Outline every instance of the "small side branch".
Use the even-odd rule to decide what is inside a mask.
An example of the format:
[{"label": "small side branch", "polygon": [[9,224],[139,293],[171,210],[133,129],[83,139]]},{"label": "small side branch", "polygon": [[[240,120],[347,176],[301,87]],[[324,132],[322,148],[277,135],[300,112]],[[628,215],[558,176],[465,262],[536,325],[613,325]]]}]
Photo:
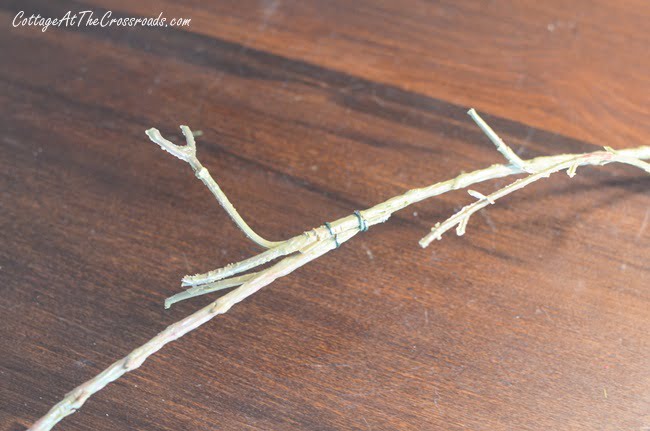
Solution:
[{"label": "small side branch", "polygon": [[227,279],[192,287],[184,291],[178,293],[166,299],[164,304],[166,309],[170,308],[175,303],[199,296],[217,291],[239,286],[255,277],[260,273],[254,272],[246,275],[232,277]]},{"label": "small side branch", "polygon": [[486,196],[471,190],[467,192],[479,200],[466,206],[442,223],[437,223],[429,234],[422,238],[419,243],[422,248],[426,247],[434,240],[440,240],[443,234],[456,225],[459,237],[463,235],[470,217],[476,212],[509,194],[543,178],[547,178],[552,174],[566,169],[569,176],[573,177],[578,166],[591,165],[603,165],[615,162],[631,165],[650,173],[650,164],[639,159],[621,154],[607,147],[606,151],[602,151],[570,157],[559,163],[552,165],[529,176],[518,180],[495,192]]},{"label": "small side branch", "polygon": [[205,184],[234,222],[244,233],[247,237],[257,244],[265,248],[272,248],[281,245],[285,241],[270,241],[263,238],[255,232],[249,226],[238,213],[218,184],[212,177],[207,169],[202,166],[196,156],[196,147],[193,134],[188,126],[180,126],[183,133],[186,139],[186,146],[181,146],[177,145],[165,139],[156,128],[147,129],[146,133],[150,140],[157,144],[164,150],[170,153],[176,157],[189,163],[198,178]]},{"label": "small side branch", "polygon": [[520,158],[494,131],[479,115],[473,108],[468,111],[468,114],[478,126],[488,137],[494,144],[499,152],[512,164],[523,171],[530,172],[530,171],[525,161]]},{"label": "small side branch", "polygon": [[227,265],[224,267],[200,274],[185,276],[182,280],[182,286],[195,286],[213,282],[238,274],[276,259],[293,253],[313,243],[318,237],[311,232],[307,232],[292,238],[284,242],[280,245],[269,249],[257,255],[239,262]]}]

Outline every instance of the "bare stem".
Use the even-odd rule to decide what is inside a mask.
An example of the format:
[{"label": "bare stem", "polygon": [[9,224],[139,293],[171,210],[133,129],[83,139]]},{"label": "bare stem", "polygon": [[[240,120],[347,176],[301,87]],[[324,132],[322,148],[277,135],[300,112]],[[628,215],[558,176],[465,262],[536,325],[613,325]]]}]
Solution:
[{"label": "bare stem", "polygon": [[465,232],[466,227],[470,217],[476,212],[503,197],[530,184],[543,178],[547,178],[554,173],[566,169],[569,176],[573,176],[577,167],[587,165],[602,165],[615,162],[632,165],[650,173],[650,164],[640,160],[618,155],[609,151],[601,151],[568,158],[564,161],[524,178],[518,180],[491,194],[486,196],[472,190],[468,190],[469,194],[479,200],[466,206],[442,223],[437,223],[429,234],[424,237],[419,243],[422,247],[426,247],[435,239],[440,240],[442,235],[454,226],[457,226],[457,235],[462,236]]},{"label": "bare stem", "polygon": [[247,237],[257,244],[265,248],[272,248],[281,245],[284,241],[279,242],[266,240],[253,231],[236,210],[218,184],[212,177],[207,169],[202,166],[196,156],[196,148],[193,134],[187,126],[181,126],[181,129],[186,139],[186,145],[182,147],[174,144],[163,137],[157,129],[153,128],[147,130],[146,133],[150,140],[159,145],[162,149],[183,160],[190,164],[196,175],[208,188],[212,193],[237,226],[242,230]]},{"label": "bare stem", "polygon": [[[271,267],[258,273],[238,288],[220,298],[180,321],[169,326],[149,341],[126,356],[114,363],[101,373],[79,386],[69,393],[44,416],[31,426],[30,431],[48,431],[62,419],[78,410],[90,396],[97,392],[126,373],[139,367],[148,357],[162,348],[166,344],[179,338],[207,322],[217,315],[225,313],[233,306],[275,280],[292,272],[296,269],[334,248],[333,241],[321,241],[307,253],[298,254],[285,258]],[[339,240],[346,240],[353,236],[349,234]]]},{"label": "bare stem", "polygon": [[503,141],[483,119],[479,115],[473,108],[468,111],[468,115],[473,119],[478,126],[488,137],[495,145],[498,151],[512,164],[522,170],[527,171],[527,167],[525,162],[508,146]]},{"label": "bare stem", "polygon": [[[207,171],[198,161],[193,135],[187,126],[181,126],[187,142],[185,146],[178,146],[164,139],[156,129],[148,129],[147,136],[165,150],[190,164],[200,179],[205,183],[231,217],[250,239],[269,249],[253,257],[204,274],[184,277],[183,285],[192,287],[166,300],[166,307],[180,300],[231,287],[238,287],[195,313],[168,327],[149,341],[90,380],[77,387],[32,426],[29,430],[48,431],[62,419],[78,410],[89,397],[124,374],[137,368],[151,355],[167,344],[210,320],[217,315],[225,313],[234,305],[271,283],[344,243],[361,231],[386,220],[395,212],[412,204],[434,196],[489,180],[516,174],[533,173],[487,196],[471,190],[469,194],[478,200],[433,229],[420,243],[423,247],[455,225],[459,234],[463,233],[470,216],[475,212],[502,197],[565,168],[570,176],[574,176],[578,165],[601,165],[613,162],[626,163],[650,172],[650,165],[641,159],[650,159],[650,146],[618,151],[610,149],[584,154],[569,154],[524,160],[519,158],[474,111],[468,113],[507,159],[509,164],[495,165],[425,187],[414,189],[367,209],[305,232],[286,241],[278,242],[267,241],[257,235],[242,219]],[[268,268],[255,272],[232,277],[279,258],[283,259]]]},{"label": "bare stem", "polygon": [[227,279],[191,287],[191,288],[173,295],[165,300],[165,308],[168,309],[174,304],[181,301],[202,295],[238,286],[250,280],[259,274],[259,272],[255,272],[244,275],[232,277]]}]

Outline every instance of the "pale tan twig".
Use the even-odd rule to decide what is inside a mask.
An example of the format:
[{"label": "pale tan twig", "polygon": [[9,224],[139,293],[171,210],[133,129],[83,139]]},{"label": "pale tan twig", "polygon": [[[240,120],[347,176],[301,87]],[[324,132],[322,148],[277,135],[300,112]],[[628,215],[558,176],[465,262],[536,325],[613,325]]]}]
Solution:
[{"label": "pale tan twig", "polygon": [[232,277],[227,279],[221,280],[192,287],[184,291],[178,293],[166,299],[164,304],[166,309],[170,308],[174,304],[178,302],[202,295],[238,286],[248,281],[258,275],[260,272],[255,272],[244,275]]},{"label": "pale tan twig", "polygon": [[636,158],[628,157],[608,149],[603,151],[584,154],[574,157],[569,157],[565,160],[529,176],[518,180],[487,196],[472,190],[468,190],[469,194],[479,200],[464,207],[454,215],[443,222],[435,225],[430,233],[420,240],[419,244],[424,248],[434,240],[440,240],[442,235],[456,225],[457,236],[463,236],[469,219],[474,213],[501,198],[534,182],[547,177],[556,172],[566,169],[569,176],[574,177],[577,167],[588,165],[603,165],[614,162],[632,165],[650,173],[650,164]]},{"label": "pale tan twig", "polygon": [[508,146],[504,142],[493,130],[479,115],[473,108],[468,111],[468,114],[495,145],[498,151],[511,163],[518,168],[524,171],[529,172],[525,162]]},{"label": "pale tan twig", "polygon": [[[239,287],[180,321],[172,324],[149,341],[109,367],[93,378],[79,386],[69,393],[44,416],[31,426],[29,430],[36,431],[44,431],[49,430],[63,418],[73,413],[81,407],[89,397],[124,374],[137,368],[151,355],[168,343],[177,339],[207,322],[217,315],[225,313],[233,306],[275,280],[288,274],[312,260],[322,255],[335,247],[333,241],[320,241],[303,253],[299,253],[285,258],[271,267],[258,273],[252,278]],[[339,237],[339,242],[345,242],[357,232],[349,231]],[[322,227],[317,235],[323,238],[327,237],[328,233]]]},{"label": "pale tan twig", "polygon": [[[503,190],[488,196],[472,191],[471,195],[479,199],[455,221],[464,228],[469,215],[491,202],[538,179],[565,168],[569,175],[573,175],[577,166],[585,164],[601,164],[615,161],[630,164],[648,171],[649,165],[640,159],[650,159],[650,147],[641,147],[627,150],[563,155],[521,160],[499,139],[495,140],[490,137],[511,164],[505,165],[494,165],[485,169],[463,174],[453,179],[409,191],[356,214],[352,214],[282,242],[272,242],[264,240],[254,233],[237,213],[218,186],[196,159],[194,139],[188,127],[182,126],[187,142],[185,147],[177,146],[164,139],[156,129],[146,131],[150,139],[175,156],[188,162],[237,224],[249,237],[259,244],[271,248],[256,256],[208,273],[185,277],[182,284],[195,286],[169,299],[168,305],[181,298],[195,296],[229,286],[233,287],[241,282],[240,286],[193,314],[167,328],[152,339],[90,380],[77,387],[29,429],[43,431],[50,429],[63,418],[77,410],[92,395],[127,372],[136,369],[151,355],[170,342],[205,323],[217,315],[224,313],[236,304],[265,286],[346,242],[360,231],[387,220],[394,212],[419,201],[453,190],[461,189],[473,184],[510,175],[531,172],[535,173],[515,183]],[[284,258],[267,269],[233,278],[226,278],[252,269],[280,257]],[[492,129],[482,127],[482,120],[476,122],[484,131]]]},{"label": "pale tan twig", "polygon": [[283,241],[270,241],[263,238],[253,231],[240,215],[223,192],[218,184],[212,177],[207,169],[202,166],[196,156],[196,147],[193,134],[187,126],[181,126],[181,129],[186,139],[186,146],[179,146],[163,138],[158,130],[154,128],[148,129],[146,133],[150,140],[159,145],[162,149],[183,160],[190,164],[196,175],[208,188],[238,227],[244,232],[247,237],[257,244],[265,248],[277,247],[283,243]]},{"label": "pale tan twig", "polygon": [[285,241],[279,246],[267,250],[257,255],[252,257],[203,274],[191,275],[185,276],[182,280],[182,286],[193,286],[212,282],[223,279],[242,272],[284,256],[291,254],[313,242],[314,237],[302,234]]}]

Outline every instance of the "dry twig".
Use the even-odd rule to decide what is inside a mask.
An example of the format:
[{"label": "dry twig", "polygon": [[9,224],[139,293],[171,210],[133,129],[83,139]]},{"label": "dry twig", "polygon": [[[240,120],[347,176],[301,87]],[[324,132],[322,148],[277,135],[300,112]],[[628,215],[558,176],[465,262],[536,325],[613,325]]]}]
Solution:
[{"label": "dry twig", "polygon": [[[236,224],[251,240],[268,250],[248,259],[202,274],[183,277],[182,285],[190,288],[169,298],[164,302],[167,308],[176,302],[215,291],[233,287],[237,288],[180,321],[168,327],[149,341],[109,367],[101,373],[73,390],[29,429],[35,431],[49,430],[62,419],[78,410],[89,397],[124,374],[137,368],[151,355],[168,343],[195,329],[272,282],[343,244],[358,233],[386,220],[395,212],[419,201],[489,180],[522,173],[531,174],[487,196],[471,190],[467,192],[478,200],[465,207],[447,220],[437,224],[419,243],[424,248],[452,227],[457,226],[457,233],[462,236],[471,214],[505,196],[553,173],[564,170],[572,177],[579,166],[608,164],[614,162],[632,165],[650,173],[650,165],[641,159],[650,159],[650,147],[645,146],[633,149],[615,151],[610,148],[586,154],[569,154],[522,160],[498,136],[473,109],[467,112],[509,162],[464,174],[452,179],[409,191],[363,211],[356,211],[352,214],[308,231],[284,241],[269,241],[256,234],[241,217],[209,173],[197,159],[194,138],[188,126],[180,126],[187,142],[185,146],[178,146],[162,137],[157,129],[150,129],[146,132],[150,139],[166,151],[190,164],[197,177],[203,181]],[[242,275],[237,275],[279,258],[283,259],[268,268]]]}]

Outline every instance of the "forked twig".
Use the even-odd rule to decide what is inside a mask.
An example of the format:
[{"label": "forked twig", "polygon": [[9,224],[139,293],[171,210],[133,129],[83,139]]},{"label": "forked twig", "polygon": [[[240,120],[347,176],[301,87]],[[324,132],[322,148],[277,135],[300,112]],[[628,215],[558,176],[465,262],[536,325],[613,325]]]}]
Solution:
[{"label": "forked twig", "polygon": [[[258,255],[207,273],[183,277],[182,285],[190,288],[165,300],[166,307],[182,300],[231,287],[235,289],[182,320],[168,327],[149,341],[69,393],[29,429],[35,431],[49,430],[62,419],[78,410],[89,397],[127,372],[138,368],[147,358],[168,343],[195,329],[272,282],[345,243],[359,232],[388,219],[393,213],[410,205],[428,198],[489,180],[516,174],[528,173],[529,175],[489,195],[484,195],[471,190],[467,191],[478,200],[465,207],[446,221],[438,224],[419,243],[424,248],[434,239],[439,239],[443,233],[456,225],[459,236],[463,234],[469,218],[473,213],[505,196],[555,172],[566,169],[569,176],[575,175],[577,167],[587,165],[602,165],[614,162],[629,164],[650,172],[650,165],[641,159],[650,159],[650,147],[646,146],[633,149],[617,151],[610,149],[583,154],[569,154],[521,160],[480,117],[473,109],[469,114],[507,160],[508,164],[495,165],[425,187],[411,190],[368,209],[354,213],[284,241],[276,242],[263,239],[246,224],[209,173],[197,160],[194,138],[188,127],[181,126],[187,145],[178,146],[163,138],[155,128],[146,132],[151,140],[173,155],[189,163],[199,179],[203,181],[236,224],[254,242],[268,249]],[[238,275],[279,258],[283,258],[268,268],[242,275]]]},{"label": "forked twig", "polygon": [[259,245],[265,248],[271,248],[279,246],[284,242],[269,241],[263,238],[251,229],[239,214],[208,171],[201,164],[196,156],[196,149],[194,135],[187,126],[182,125],[180,127],[186,139],[186,146],[179,146],[163,138],[158,130],[154,128],[149,129],[145,132],[150,139],[164,150],[170,153],[176,157],[189,163],[198,178],[205,184],[238,227],[244,232],[247,237]]}]

